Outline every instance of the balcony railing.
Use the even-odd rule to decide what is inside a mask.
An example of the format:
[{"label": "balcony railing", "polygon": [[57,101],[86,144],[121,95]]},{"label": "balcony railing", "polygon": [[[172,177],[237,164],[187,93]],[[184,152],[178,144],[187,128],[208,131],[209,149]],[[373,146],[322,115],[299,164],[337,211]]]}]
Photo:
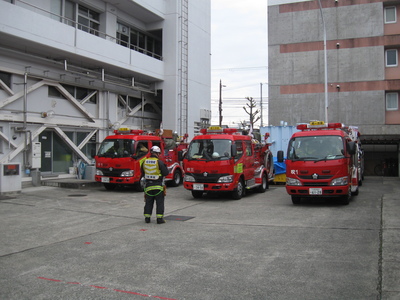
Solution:
[{"label": "balcony railing", "polygon": [[49,17],[53,19],[86,32],[104,39],[110,40],[123,47],[129,48],[134,51],[139,52],[146,55],[162,61],[163,57],[160,55],[147,49],[138,46],[133,44],[127,44],[126,41],[121,40],[104,32],[102,32],[96,29],[86,25],[57,14],[53,13],[27,2],[20,0],[14,1],[16,2],[22,3],[27,6],[31,8],[30,10]]}]

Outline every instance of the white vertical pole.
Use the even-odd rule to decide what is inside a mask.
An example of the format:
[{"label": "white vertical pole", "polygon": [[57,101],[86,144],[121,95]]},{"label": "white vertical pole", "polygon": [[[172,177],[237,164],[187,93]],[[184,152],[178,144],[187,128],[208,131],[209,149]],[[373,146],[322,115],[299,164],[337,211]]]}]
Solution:
[{"label": "white vertical pole", "polygon": [[325,83],[324,87],[325,91],[325,123],[328,123],[328,87],[327,68],[327,57],[326,38],[326,27],[323,15],[321,2],[322,1],[318,0],[319,4],[320,10],[323,26],[323,30],[324,48],[324,70],[325,74],[324,79]]}]

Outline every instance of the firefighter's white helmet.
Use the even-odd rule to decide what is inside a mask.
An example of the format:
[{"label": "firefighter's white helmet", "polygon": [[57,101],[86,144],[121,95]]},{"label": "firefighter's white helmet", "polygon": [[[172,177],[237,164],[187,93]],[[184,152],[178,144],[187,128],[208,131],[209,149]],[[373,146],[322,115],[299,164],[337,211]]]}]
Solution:
[{"label": "firefighter's white helmet", "polygon": [[212,158],[219,158],[220,156],[218,152],[213,152],[212,154]]},{"label": "firefighter's white helmet", "polygon": [[161,153],[161,149],[157,146],[152,146],[151,151],[152,152],[157,153]]}]

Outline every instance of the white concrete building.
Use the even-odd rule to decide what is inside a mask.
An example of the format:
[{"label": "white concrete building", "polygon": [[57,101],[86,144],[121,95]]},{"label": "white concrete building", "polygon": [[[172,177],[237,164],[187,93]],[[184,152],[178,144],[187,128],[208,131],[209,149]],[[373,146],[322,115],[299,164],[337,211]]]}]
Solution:
[{"label": "white concrete building", "polygon": [[191,139],[202,125],[209,124],[211,116],[211,70],[210,61],[211,7],[210,0],[195,1],[181,0],[23,0],[0,0],[0,163],[20,162],[25,178],[31,169],[40,170],[43,175],[66,174],[80,159],[89,165],[92,161],[92,156],[97,145],[118,126],[152,131],[160,127],[177,131],[179,135],[188,134]]}]

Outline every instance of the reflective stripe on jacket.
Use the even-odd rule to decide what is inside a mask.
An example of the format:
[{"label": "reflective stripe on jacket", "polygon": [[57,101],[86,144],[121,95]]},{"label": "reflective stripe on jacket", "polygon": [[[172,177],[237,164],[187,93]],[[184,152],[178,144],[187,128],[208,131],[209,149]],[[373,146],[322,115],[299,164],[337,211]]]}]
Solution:
[{"label": "reflective stripe on jacket", "polygon": [[159,166],[158,161],[158,159],[154,157],[150,157],[146,159],[143,164],[143,168],[145,175],[145,179],[152,180],[156,180],[160,178],[160,176],[162,176]]}]

